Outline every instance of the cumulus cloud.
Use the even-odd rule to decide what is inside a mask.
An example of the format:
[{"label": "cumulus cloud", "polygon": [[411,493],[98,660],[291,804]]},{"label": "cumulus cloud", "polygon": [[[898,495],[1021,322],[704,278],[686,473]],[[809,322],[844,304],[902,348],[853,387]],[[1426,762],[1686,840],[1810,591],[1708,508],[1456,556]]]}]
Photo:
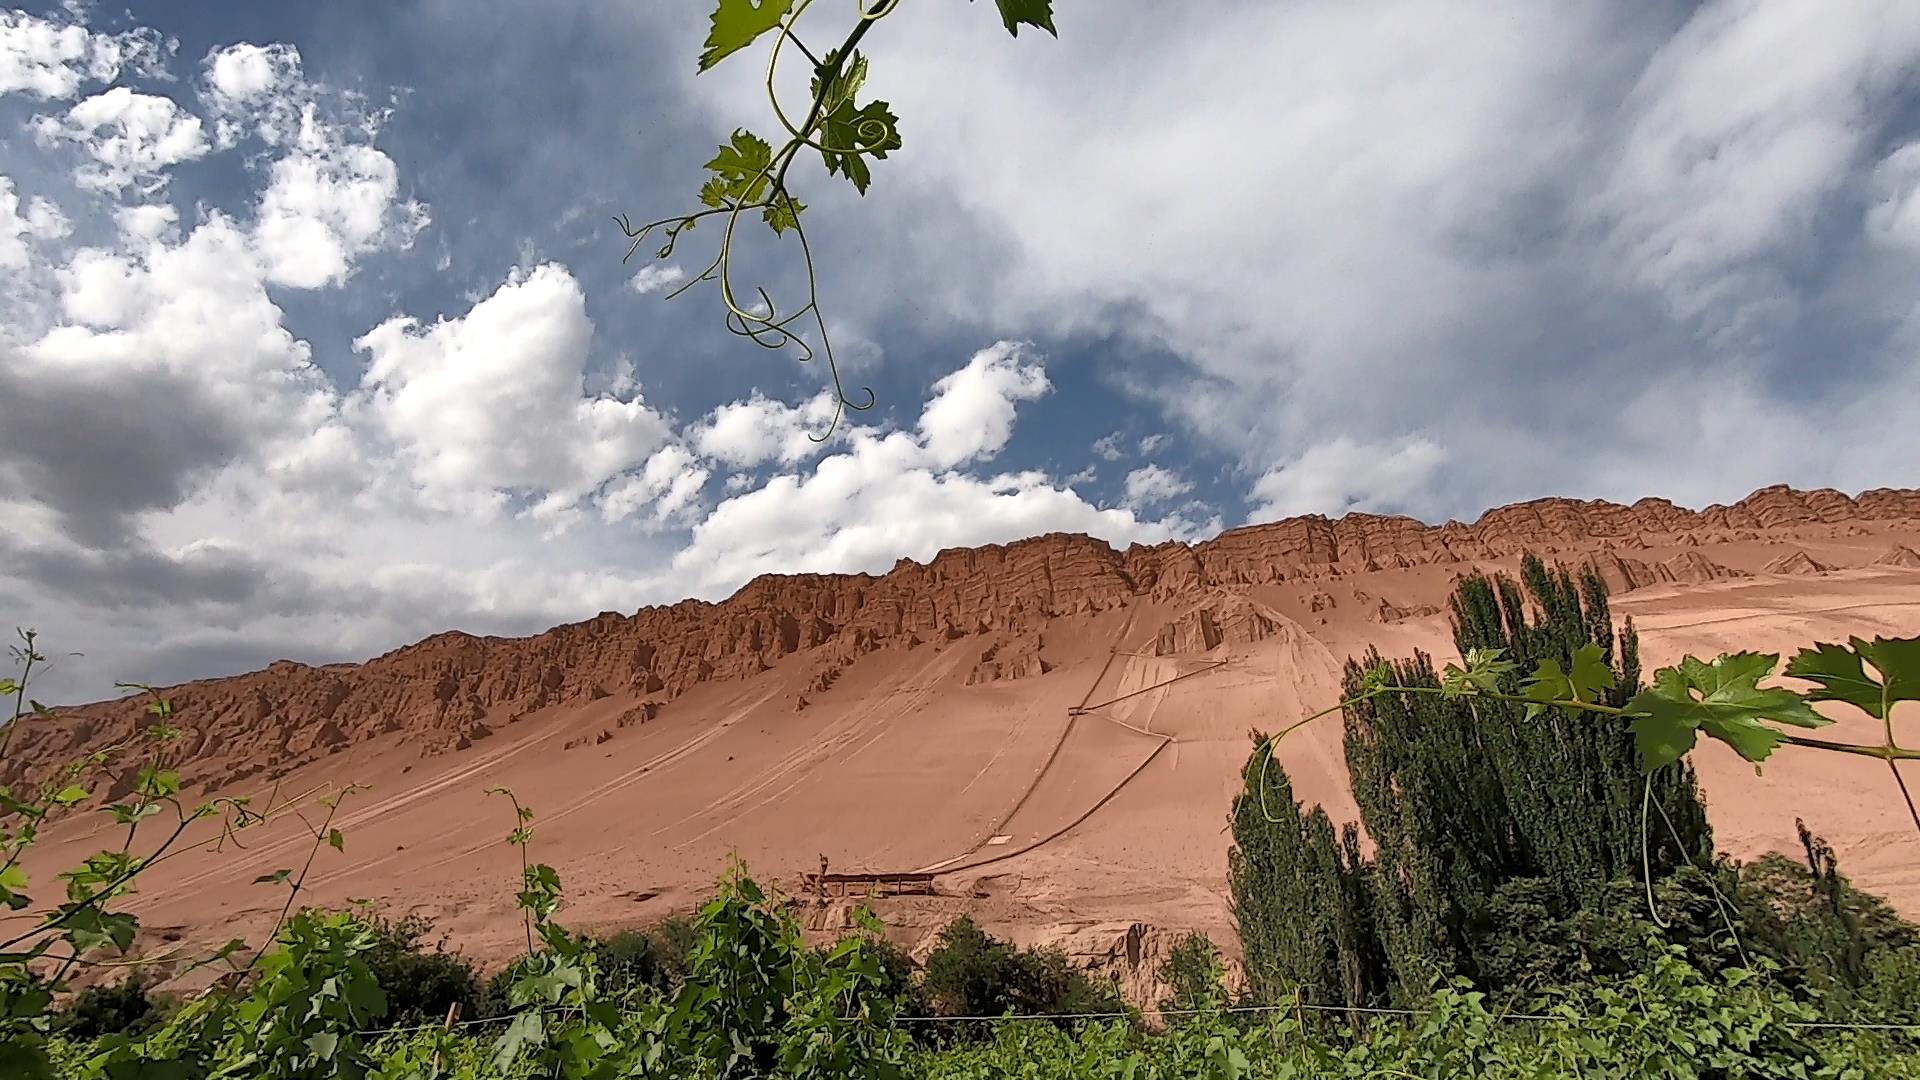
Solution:
[{"label": "cumulus cloud", "polygon": [[442,505],[486,512],[505,507],[511,491],[541,492],[540,505],[551,511],[570,507],[615,476],[640,464],[668,439],[668,425],[639,398],[583,397],[583,380],[593,331],[579,284],[562,266],[550,264],[519,272],[463,316],[424,327],[408,316],[391,319],[354,341],[371,358],[352,405],[389,441],[425,495]]},{"label": "cumulus cloud", "polygon": [[31,245],[34,241],[55,240],[65,237],[71,232],[71,223],[56,204],[42,196],[35,196],[23,206],[12,178],[0,175],[0,269],[18,269],[28,266]]},{"label": "cumulus cloud", "polygon": [[1168,447],[1171,442],[1171,436],[1164,433],[1154,433],[1139,439],[1138,447],[1140,454],[1149,456],[1158,453]]},{"label": "cumulus cloud", "polygon": [[685,271],[677,266],[661,266],[657,264],[649,264],[644,266],[629,279],[629,286],[634,292],[645,295],[665,290],[684,281],[686,276]]},{"label": "cumulus cloud", "polygon": [[1429,439],[1413,438],[1389,444],[1366,444],[1343,436],[1311,447],[1297,457],[1262,474],[1253,486],[1250,521],[1257,522],[1305,514],[1336,516],[1351,511],[1376,512],[1400,509],[1433,479],[1447,458],[1443,450]]},{"label": "cumulus cloud", "polygon": [[1121,460],[1126,454],[1119,447],[1119,433],[1112,433],[1095,441],[1091,448],[1093,453],[1103,459],[1111,462]]},{"label": "cumulus cloud", "polygon": [[821,451],[826,445],[828,428],[834,417],[834,399],[830,393],[824,392],[796,406],[754,394],[750,398],[720,406],[689,432],[692,443],[704,456],[736,468],[752,468],[771,462],[791,466]]},{"label": "cumulus cloud", "polygon": [[1145,507],[1171,501],[1193,490],[1193,485],[1173,471],[1156,465],[1148,465],[1130,472],[1125,479],[1125,501],[1128,506]]},{"label": "cumulus cloud", "polygon": [[92,96],[73,106],[63,118],[41,117],[35,124],[36,135],[48,142],[70,142],[78,145],[91,160],[76,171],[76,179],[84,189],[117,190],[139,183],[148,194],[165,185],[167,172],[176,165],[205,156],[209,148],[200,118],[184,110],[170,98],[136,92],[122,85]]},{"label": "cumulus cloud", "polygon": [[271,181],[259,201],[257,239],[275,283],[311,289],[344,279],[355,257],[378,247],[407,246],[427,221],[426,209],[415,201],[397,205],[398,173],[392,159],[374,147],[338,142],[339,134],[313,122],[310,112],[299,141],[300,152],[274,162]]},{"label": "cumulus cloud", "polygon": [[933,396],[920,416],[919,427],[929,454],[937,464],[949,468],[999,451],[1010,438],[1017,402],[1036,400],[1052,389],[1044,370],[1019,343],[1002,342],[975,355],[967,366],[942,378],[933,386]]},{"label": "cumulus cloud", "polygon": [[160,36],[148,29],[116,34],[97,33],[75,23],[40,17],[18,10],[0,11],[0,95],[18,92],[44,99],[72,98],[84,84],[112,81],[125,70],[145,70],[158,63],[164,50]]}]

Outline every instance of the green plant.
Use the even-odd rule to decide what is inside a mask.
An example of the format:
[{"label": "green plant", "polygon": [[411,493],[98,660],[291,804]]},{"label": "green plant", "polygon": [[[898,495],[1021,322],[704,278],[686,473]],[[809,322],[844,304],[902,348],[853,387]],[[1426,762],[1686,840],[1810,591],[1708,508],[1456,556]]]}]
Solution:
[{"label": "green plant", "polygon": [[[766,35],[773,35],[764,82],[766,96],[784,133],[776,145],[744,128],[736,129],[705,167],[709,175],[698,193],[703,208],[634,226],[624,214],[614,219],[629,239],[628,258],[658,229],[664,241],[654,254],[659,260],[671,258],[683,234],[710,217],[724,219],[717,252],[706,268],[669,294],[670,298],[703,281],[717,281],[729,331],[769,350],[794,349],[804,362],[817,355],[806,334],[817,335],[819,352],[827,361],[836,407],[826,438],[846,409],[865,410],[875,403],[869,388],[863,403],[849,398],[843,387],[825,317],[820,308],[813,253],[803,221],[806,206],[789,188],[789,172],[805,150],[817,152],[828,174],[843,176],[863,196],[871,183],[870,161],[884,159],[902,146],[897,117],[885,100],[860,101],[870,63],[857,47],[876,25],[899,7],[899,0],[859,0],[856,22],[839,46],[818,55],[801,40],[795,28],[815,0],[718,0],[698,67],[703,72]],[[741,217],[756,213],[778,238],[790,231],[798,241],[806,283],[806,301],[783,314],[765,288],[755,287],[758,305],[744,306],[734,282],[732,256]],[[775,87],[783,52],[789,44],[812,65],[809,102],[798,123],[783,105]],[[1054,33],[1051,0],[995,0],[1006,29],[1015,36],[1022,25]]]},{"label": "green plant", "polygon": [[164,1022],[177,1006],[173,999],[152,992],[153,980],[144,972],[136,970],[116,982],[86,987],[79,991],[53,1022],[53,1030],[66,1039],[84,1041],[110,1034],[141,1035]]},{"label": "green plant", "polygon": [[1160,1010],[1173,1013],[1210,1012],[1219,1009],[1226,1002],[1225,974],[1218,948],[1206,935],[1194,931],[1181,939],[1168,953],[1155,972],[1157,980],[1168,988],[1168,995],[1157,1004]]},{"label": "green plant", "polygon": [[[329,826],[340,798],[354,789],[319,797],[316,792],[285,799],[273,790],[262,809],[254,810],[250,796],[217,797],[191,805],[181,797],[180,740],[171,700],[147,685],[122,684],[147,696],[146,720],[130,738],[60,768],[32,793],[0,785],[0,907],[8,911],[0,919],[0,1074],[37,1079],[51,1075],[46,1042],[54,1027],[53,1000],[77,969],[101,972],[171,957],[134,957],[138,919],[115,905],[133,892],[141,875],[202,843],[218,851],[243,830],[286,817],[297,817],[314,833],[314,844],[301,871],[279,870],[256,882],[288,887],[275,937],[285,923],[320,846],[341,846],[341,835]],[[86,810],[102,780],[108,781],[106,805],[94,808],[112,819],[119,846],[104,848],[58,876],[65,899],[38,906],[25,860],[44,826],[58,816]],[[27,696],[29,685],[47,662],[33,631],[23,629],[12,652],[19,674],[0,680],[0,696],[12,699],[11,715],[0,730],[0,773],[17,776],[26,772],[8,757],[16,733],[25,722],[55,722],[54,711]],[[186,967],[224,966],[236,984],[252,970],[232,960],[245,946],[237,939]],[[132,1057],[130,1036],[120,1034],[95,1063],[102,1074],[123,1075]],[[326,821],[316,827],[301,814],[311,800],[327,808]],[[130,755],[135,761],[113,778],[112,769]]]},{"label": "green plant", "polygon": [[941,1037],[989,1038],[993,1023],[980,1018],[1009,1014],[1062,1016],[1062,1023],[1073,1024],[1072,1014],[1124,1012],[1124,1005],[1111,989],[1101,988],[1076,969],[1057,950],[1018,948],[987,933],[965,915],[945,927],[923,968],[923,984],[936,1015],[957,1018],[938,1027]]},{"label": "green plant", "polygon": [[431,920],[412,914],[395,921],[372,916],[365,919],[374,941],[362,958],[388,1000],[387,1023],[396,1026],[409,1026],[443,1021],[451,1008],[458,1007],[461,1016],[478,1016],[482,989],[471,964],[458,954],[447,950],[445,939],[428,946],[425,938],[432,928]]}]

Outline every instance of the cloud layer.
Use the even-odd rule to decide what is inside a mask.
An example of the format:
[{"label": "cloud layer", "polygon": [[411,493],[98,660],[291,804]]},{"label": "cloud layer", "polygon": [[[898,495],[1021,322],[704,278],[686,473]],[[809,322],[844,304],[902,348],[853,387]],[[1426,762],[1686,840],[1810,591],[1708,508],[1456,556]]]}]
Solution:
[{"label": "cloud layer", "polygon": [[[1221,4],[1204,13],[1133,0],[1060,12],[1061,36],[1009,39],[981,5],[906,5],[875,32],[872,85],[901,112],[906,140],[862,200],[811,165],[796,172],[816,223],[822,294],[849,374],[880,389],[882,407],[839,422],[814,366],[729,346],[706,283],[663,305],[691,272],[679,263],[622,265],[613,209],[676,207],[717,135],[765,109],[748,63],[694,78],[685,60],[705,32],[700,11],[671,5],[584,9],[571,22],[488,1],[239,44],[189,10],[161,28],[88,25],[68,14],[0,13],[0,396],[0,572],[20,583],[11,617],[80,650],[49,696],[98,694],[115,678],[173,679],[251,667],[282,654],[324,660],[359,657],[450,626],[516,634],[606,609],[724,594],[760,572],[886,570],[896,559],[1060,529],[1146,542],[1298,513],[1408,512],[1436,520],[1535,495],[1725,501],[1763,484],[1913,485],[1920,433],[1892,419],[1920,411],[1920,7],[1890,0],[1528,3]],[[768,284],[783,298],[796,270],[759,247]],[[483,71],[463,51],[478,37],[495,44]]]}]

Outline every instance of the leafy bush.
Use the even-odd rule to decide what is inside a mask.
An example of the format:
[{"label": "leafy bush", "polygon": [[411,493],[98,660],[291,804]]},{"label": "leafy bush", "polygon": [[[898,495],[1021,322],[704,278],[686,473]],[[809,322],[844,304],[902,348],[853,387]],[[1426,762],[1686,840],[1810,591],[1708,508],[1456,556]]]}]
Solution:
[{"label": "leafy bush", "polygon": [[[937,1015],[953,1017],[988,1017],[1006,1014],[1056,1016],[1081,1013],[1125,1011],[1117,992],[1097,986],[1055,949],[1020,949],[987,934],[964,915],[944,929],[923,970],[924,988]],[[954,1035],[984,1037],[991,1027],[987,1022],[975,1020],[939,1025],[943,1031]]]},{"label": "leafy bush", "polygon": [[447,950],[444,938],[429,947],[424,943],[433,923],[424,917],[410,915],[395,921],[377,918],[367,921],[374,943],[361,957],[385,994],[388,1005],[386,1020],[390,1026],[411,1026],[442,1021],[457,1003],[462,1017],[480,1017],[481,985],[472,965],[460,955]]},{"label": "leafy bush", "polygon": [[85,1041],[111,1034],[140,1035],[162,1024],[177,1006],[170,997],[152,994],[153,978],[137,971],[119,982],[88,987],[78,992],[54,1022],[55,1031],[69,1040]]},{"label": "leafy bush", "polygon": [[1224,974],[1218,949],[1206,935],[1194,931],[1175,945],[1156,970],[1156,979],[1169,988],[1169,994],[1157,1004],[1161,1010],[1183,1013],[1198,1010],[1213,1010],[1225,1001]]}]

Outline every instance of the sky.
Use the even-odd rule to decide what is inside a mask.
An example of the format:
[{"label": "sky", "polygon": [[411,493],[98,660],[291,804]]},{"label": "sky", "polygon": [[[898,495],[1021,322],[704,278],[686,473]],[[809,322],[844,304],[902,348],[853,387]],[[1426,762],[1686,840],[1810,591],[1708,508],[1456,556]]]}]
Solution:
[{"label": "sky", "polygon": [[[764,92],[765,44],[698,75],[709,3],[330,0],[326,5],[197,1],[0,8],[0,623],[34,628],[56,663],[38,690],[50,702],[108,695],[116,680],[160,683],[253,670],[273,660],[357,661],[447,628],[505,635],[691,596],[716,601],[762,572],[884,572],[899,559],[1061,530],[1148,544],[1304,513],[1405,513],[1435,523],[1536,496],[1726,502],[1771,483],[1860,489],[1920,485],[1920,5],[1906,0],[1562,0],[1197,0],[1056,0],[1058,35],[1006,35],[991,4],[908,0],[867,34],[868,92],[892,103],[902,138],[863,197],[812,158],[792,171],[843,376],[877,401],[833,430],[824,365],[729,336],[713,284],[666,296],[712,257],[718,229],[694,229],[665,262],[627,254],[615,214],[645,220],[697,209],[703,165],[733,129],[778,130]],[[805,294],[798,247],[755,233],[740,245],[734,277],[791,310]],[[797,27],[818,52],[852,29],[853,4],[820,2]],[[777,81],[788,109],[805,112],[805,70]]]}]

